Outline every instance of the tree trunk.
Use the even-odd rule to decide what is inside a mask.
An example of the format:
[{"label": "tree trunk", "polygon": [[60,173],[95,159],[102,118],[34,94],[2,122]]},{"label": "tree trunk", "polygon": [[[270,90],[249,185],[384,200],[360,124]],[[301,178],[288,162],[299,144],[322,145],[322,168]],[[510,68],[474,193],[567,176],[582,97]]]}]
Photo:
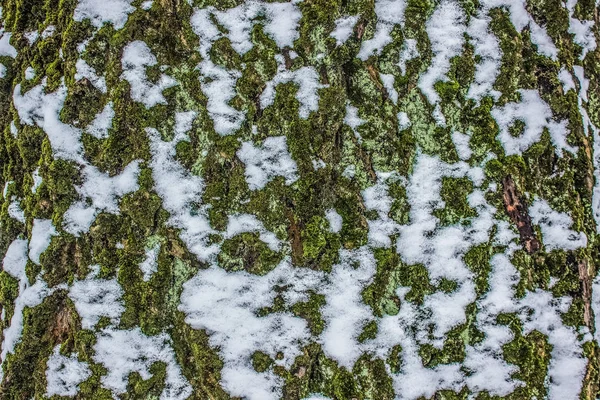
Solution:
[{"label": "tree trunk", "polygon": [[0,47],[0,160],[3,200],[0,216],[0,294],[2,343],[0,397],[4,399],[408,399],[597,399],[600,391],[600,291],[598,229],[600,222],[600,57],[599,2],[591,0],[277,0],[3,0]]}]

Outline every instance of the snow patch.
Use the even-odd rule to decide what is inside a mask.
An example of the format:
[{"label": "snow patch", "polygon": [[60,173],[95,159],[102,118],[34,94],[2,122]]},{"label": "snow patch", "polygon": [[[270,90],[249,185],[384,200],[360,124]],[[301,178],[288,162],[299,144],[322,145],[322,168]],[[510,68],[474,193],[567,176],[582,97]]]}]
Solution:
[{"label": "snow patch", "polygon": [[121,173],[112,177],[105,173],[99,171],[97,167],[90,165],[85,165],[81,173],[83,178],[84,182],[81,186],[77,186],[76,189],[82,200],[73,203],[64,215],[64,229],[68,232],[76,236],[89,230],[97,214],[102,211],[115,214],[119,214],[118,200],[126,194],[136,191],[139,187],[137,180],[139,173],[139,161],[136,160],[127,165]]},{"label": "snow patch", "polygon": [[143,274],[143,280],[146,282],[150,280],[152,276],[158,269],[158,257],[160,253],[161,248],[160,243],[156,245],[146,249],[145,256],[144,260],[140,263],[139,267]]},{"label": "snow patch", "polygon": [[165,332],[155,336],[145,336],[139,327],[129,330],[119,330],[111,328],[106,328],[97,337],[97,341],[94,347],[94,361],[103,365],[108,369],[108,374],[102,377],[102,385],[111,390],[113,394],[118,395],[126,392],[129,373],[138,372],[144,381],[152,377],[149,370],[153,363],[161,361],[167,364],[166,371],[165,386],[160,396],[160,400],[183,400],[192,394],[192,388],[182,374],[179,366],[176,361],[175,355],[170,343],[170,338]]},{"label": "snow patch", "polygon": [[78,391],[78,385],[89,378],[92,374],[87,363],[78,361],[77,355],[73,354],[68,357],[60,354],[60,345],[57,345],[47,362],[46,376],[47,384],[46,396],[50,397],[54,395],[60,396],[73,397],[77,395]]},{"label": "snow patch", "polygon": [[300,103],[299,114],[302,119],[307,119],[310,113],[318,110],[319,102],[318,90],[327,87],[319,82],[319,76],[314,67],[305,67],[292,71],[286,70],[284,65],[280,64],[278,72],[272,80],[268,82],[265,89],[260,97],[260,104],[263,109],[273,104],[275,97],[275,90],[277,85],[285,83],[292,82],[298,86],[298,90],[296,94],[296,98]]},{"label": "snow patch", "polygon": [[79,0],[73,16],[75,21],[82,21],[88,18],[94,27],[99,28],[105,23],[112,23],[116,30],[123,28],[128,19],[128,15],[136,9],[131,4],[134,0],[106,0],[102,1],[90,0]]},{"label": "snow patch", "polygon": [[104,139],[108,137],[109,133],[109,129],[111,128],[113,119],[115,114],[112,101],[106,104],[101,112],[97,114],[91,124],[87,127],[86,131],[93,136],[99,139]]},{"label": "snow patch", "polygon": [[224,364],[221,374],[221,384],[232,396],[242,396],[252,400],[279,399],[283,380],[270,370],[264,373],[257,373],[251,365],[251,356],[256,351],[262,351],[274,359],[280,351],[284,357],[280,360],[276,360],[276,364],[290,368],[296,356],[301,354],[300,347],[308,341],[310,335],[306,320],[294,316],[289,312],[272,313],[262,317],[256,316],[260,309],[271,305],[276,295],[273,286],[286,287],[287,291],[283,294],[285,302],[291,305],[299,301],[307,301],[305,291],[316,286],[323,277],[323,273],[302,268],[292,267],[289,260],[285,259],[278,267],[264,276],[253,275],[244,271],[231,273],[214,266],[200,271],[194,278],[184,284],[179,310],[186,314],[186,322],[195,329],[204,329],[210,336],[210,345],[218,348]]},{"label": "snow patch", "polygon": [[107,93],[107,88],[105,78],[98,76],[95,70],[90,66],[82,59],[78,59],[76,63],[76,73],[74,77],[77,82],[83,79],[88,79],[92,84],[95,87],[103,93]]},{"label": "snow patch", "polygon": [[328,220],[331,232],[334,233],[338,233],[341,231],[343,223],[343,218],[339,215],[335,209],[330,209],[326,211],[326,219]]},{"label": "snow patch", "polygon": [[464,16],[458,4],[448,1],[443,1],[436,9],[426,24],[426,29],[434,56],[428,69],[419,79],[418,86],[431,104],[436,104],[441,100],[433,85],[439,81],[447,81],[446,73],[449,71],[451,58],[461,54],[463,48],[464,40],[463,34],[466,30],[464,23]]},{"label": "snow patch", "polygon": [[114,324],[118,323],[120,315],[124,312],[125,308],[122,304],[121,299],[123,291],[116,279],[96,279],[93,273],[84,280],[75,281],[69,290],[69,297],[73,302],[78,313],[81,319],[82,328],[92,330],[101,317],[108,317]]},{"label": "snow patch", "polygon": [[52,236],[58,235],[53,225],[51,220],[43,219],[34,219],[31,234],[31,239],[29,243],[29,258],[35,263],[39,265],[41,253],[46,250],[50,243]]},{"label": "snow patch", "polygon": [[336,27],[331,33],[330,36],[336,39],[337,47],[343,44],[349,39],[352,34],[354,27],[358,21],[359,16],[347,16],[339,18],[335,21]]},{"label": "snow patch", "polygon": [[375,0],[375,12],[377,16],[377,24],[375,30],[374,36],[370,39],[363,41],[357,57],[365,62],[371,55],[380,55],[385,46],[392,42],[391,33],[395,25],[399,25],[403,26],[404,20],[404,13],[406,6],[406,0]]},{"label": "snow patch", "polygon": [[532,219],[532,222],[540,226],[542,233],[544,245],[549,250],[559,249],[572,250],[587,247],[587,236],[582,232],[577,232],[570,229],[573,223],[572,219],[568,214],[554,211],[546,201],[542,199],[536,199],[529,208],[529,213]]},{"label": "snow patch", "polygon": [[127,80],[131,86],[131,96],[133,100],[143,103],[148,109],[158,104],[166,104],[167,102],[162,93],[167,88],[177,85],[176,81],[168,75],[161,74],[159,81],[155,84],[146,80],[146,67],[157,65],[157,60],[145,42],[138,40],[128,43],[123,50],[122,62],[123,70],[121,78]]},{"label": "snow patch", "polygon": [[[547,103],[542,99],[537,90],[531,90],[521,89],[519,92],[521,96],[521,101],[517,103],[513,102],[500,107],[494,107],[490,112],[498,124],[500,129],[500,133],[497,137],[502,144],[507,155],[520,154],[527,149],[533,144],[540,140],[544,128],[548,129],[552,141],[556,148],[556,154],[561,157],[564,150],[574,153],[578,150],[575,147],[568,145],[567,140],[568,131],[567,126],[567,121],[562,121],[558,122],[554,121],[551,110]],[[513,136],[508,129],[518,120],[525,124],[522,134],[518,136]]]},{"label": "snow patch", "polygon": [[267,137],[260,147],[256,147],[250,142],[244,142],[237,153],[238,158],[246,165],[245,176],[248,184],[251,190],[262,189],[269,182],[277,176],[284,176],[287,186],[298,180],[296,164],[288,152],[286,140],[285,136]]},{"label": "snow patch", "polygon": [[211,227],[208,219],[206,206],[197,207],[199,199],[201,199],[204,188],[204,182],[202,178],[192,174],[181,165],[175,158],[175,147],[176,143],[163,141],[159,132],[152,128],[147,128],[146,132],[150,140],[152,177],[155,183],[155,190],[162,199],[164,209],[170,213],[168,224],[181,229],[180,236],[190,251],[198,256],[200,260],[207,261],[218,253],[218,246],[209,242],[209,235],[215,232]]}]

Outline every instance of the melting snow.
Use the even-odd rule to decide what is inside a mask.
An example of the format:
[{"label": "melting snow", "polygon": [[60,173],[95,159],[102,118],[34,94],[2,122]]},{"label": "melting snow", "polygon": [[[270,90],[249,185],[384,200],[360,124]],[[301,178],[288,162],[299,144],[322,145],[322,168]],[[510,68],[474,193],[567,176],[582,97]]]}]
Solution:
[{"label": "melting snow", "polygon": [[278,137],[269,137],[265,139],[261,147],[256,147],[250,142],[244,142],[236,154],[242,162],[246,165],[245,176],[251,190],[262,189],[266,184],[277,176],[284,176],[287,185],[291,184],[297,180],[296,168],[296,164],[289,154],[287,148],[286,138],[283,136]]},{"label": "melting snow", "polygon": [[86,362],[79,362],[75,354],[66,357],[60,353],[60,345],[57,345],[54,350],[47,363],[46,377],[47,383],[47,390],[46,395],[51,396],[55,395],[62,396],[73,397],[77,395],[79,384],[91,376],[91,372]]}]

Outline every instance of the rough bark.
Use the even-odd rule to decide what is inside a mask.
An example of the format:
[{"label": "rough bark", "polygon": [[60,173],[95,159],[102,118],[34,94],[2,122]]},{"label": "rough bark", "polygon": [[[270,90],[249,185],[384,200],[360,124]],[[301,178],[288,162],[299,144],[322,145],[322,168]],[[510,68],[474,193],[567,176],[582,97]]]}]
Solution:
[{"label": "rough bark", "polygon": [[[217,14],[241,6],[273,3],[236,0],[154,1],[148,10],[135,0],[122,26],[74,17],[77,0],[2,0],[0,63],[6,68],[0,80],[0,183],[4,188],[0,221],[0,254],[8,254],[22,243],[28,246],[22,264],[6,255],[0,277],[3,349],[16,312],[24,316],[19,337],[2,362],[1,399],[63,398],[48,392],[49,360],[59,354],[85,363],[88,373],[76,386],[75,399],[153,399],[167,396],[168,368],[177,365],[193,399],[261,398],[234,390],[222,371],[234,370],[216,328],[203,327],[184,304],[197,287],[207,291],[208,270],[224,270],[259,287],[288,261],[293,275],[315,274],[320,283],[297,290],[304,296],[294,297],[285,276],[271,284],[267,302],[251,309],[258,322],[282,316],[304,323],[302,339],[292,344],[299,352],[290,358],[285,349],[268,353],[269,336],[256,338],[256,350],[240,359],[244,367],[275,380],[273,398],[300,399],[319,393],[331,399],[466,398],[558,399],[551,331],[558,326],[574,337],[574,358],[586,359],[578,396],[589,400],[600,397],[600,352],[593,289],[597,286],[599,208],[594,204],[600,156],[600,46],[586,53],[571,29],[572,20],[591,21],[589,33],[600,44],[598,5],[592,0],[575,1],[572,11],[559,0],[524,0],[529,24],[515,28],[508,6],[486,8],[483,0],[406,0],[402,19],[392,23],[376,13],[383,0],[305,0],[292,3],[300,19],[285,23],[297,29],[292,45],[281,46],[269,25],[269,13],[257,13],[246,34],[251,45],[242,52]],[[513,304],[489,322],[507,329],[510,337],[497,348],[499,361],[514,368],[508,393],[490,393],[468,379],[480,371],[464,360],[488,338],[481,321],[488,306],[499,254],[507,257],[515,272]],[[101,335],[127,331],[163,341],[170,356],[133,360],[140,368],[126,372],[126,391],[117,390],[105,381],[113,366],[97,357]],[[551,113],[536,139],[517,152],[506,151],[496,111],[522,102],[525,90],[537,93]],[[458,9],[463,30],[454,39],[463,40],[431,87],[439,99],[436,103],[425,93],[423,80],[444,49],[436,49],[426,25],[438,8],[449,4]],[[342,276],[363,286],[354,298],[348,287],[348,314],[357,309],[363,314],[350,325],[351,346],[359,353],[347,364],[325,345],[334,317],[326,313]],[[165,75],[177,82],[156,92],[164,98],[149,105],[150,91],[136,98],[123,61],[125,47],[136,40],[145,43],[157,61],[143,66],[147,85],[159,85]],[[488,91],[477,99],[468,93],[486,56],[466,28],[479,18],[487,18],[488,32],[498,40],[499,69]],[[293,174],[278,164],[262,184],[253,186],[243,148],[247,144],[267,154],[268,138],[285,138],[285,151],[294,163]],[[416,173],[426,159],[441,173],[429,189],[438,197],[430,206],[433,225],[412,242],[407,227],[417,223]],[[101,310],[89,326],[74,297],[74,285],[92,278],[102,289],[87,289],[90,299],[116,285],[119,311]],[[571,221],[565,229],[586,243],[571,247],[551,245],[547,221],[530,217],[532,205],[542,202]],[[430,300],[464,290],[469,300],[455,323],[435,342],[438,326]],[[467,234],[445,255],[466,270],[462,281],[445,268],[429,240],[452,227]],[[548,292],[560,321],[553,328],[528,330],[528,315],[542,318],[526,299]],[[210,103],[226,89],[208,89],[217,80],[233,79],[224,119],[236,126],[225,134],[214,123],[223,116]],[[382,335],[384,322],[407,314],[409,309],[419,313],[412,325],[403,327],[408,342]],[[435,378],[413,383],[437,388],[409,393],[409,353]],[[485,240],[471,239],[471,224],[485,213],[475,195],[492,208]],[[17,98],[38,88],[45,104],[58,103],[58,109],[27,109]],[[208,10],[215,34],[204,38],[192,21],[200,10]],[[553,58],[534,42],[536,25],[543,28],[558,52]],[[357,16],[342,44],[330,35],[340,18]],[[36,229],[49,220],[54,230],[35,258]],[[109,102],[115,115],[103,134],[91,127]],[[179,166],[180,177],[158,188],[164,162]],[[252,229],[231,229],[234,216],[253,215],[258,222]],[[383,30],[390,38],[363,58],[360,51]],[[73,227],[74,208],[93,213],[89,226]],[[441,369],[457,365],[457,382],[436,382]],[[19,309],[25,290],[42,285],[38,300]],[[307,105],[301,88],[313,78],[318,101]],[[73,136],[81,148],[68,154],[60,151],[59,139]],[[522,117],[511,122],[508,136],[518,139],[527,129]],[[93,76],[78,76],[82,59],[105,81],[105,91]],[[186,133],[178,134],[178,113],[195,112]],[[562,123],[567,135],[562,149],[548,126]],[[165,193],[172,189],[188,193],[184,201],[169,206]],[[208,222],[197,234],[174,215]],[[412,39],[418,52],[400,68],[398,61]],[[199,65],[208,60],[225,75],[212,76]],[[410,258],[404,250],[424,242],[423,255]],[[135,188],[115,182],[118,176],[134,176]],[[468,153],[462,152],[455,131],[467,136]],[[161,145],[173,147],[161,161],[157,155]],[[341,228],[336,228],[331,209],[341,217]],[[514,234],[506,241],[500,238],[502,228]],[[263,100],[267,90],[273,90],[272,102]],[[352,106],[360,123],[348,118]],[[361,262],[373,259],[372,272]],[[564,83],[565,73],[571,77],[572,87]],[[91,170],[104,178],[93,181]]]}]

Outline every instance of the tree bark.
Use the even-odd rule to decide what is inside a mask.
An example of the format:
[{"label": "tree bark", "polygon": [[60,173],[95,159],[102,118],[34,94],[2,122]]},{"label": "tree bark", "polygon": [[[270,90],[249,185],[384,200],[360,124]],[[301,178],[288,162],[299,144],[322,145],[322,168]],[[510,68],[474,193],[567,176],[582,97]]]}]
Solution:
[{"label": "tree bark", "polygon": [[291,2],[248,0],[113,0],[3,0],[0,21],[0,183],[4,188],[0,218],[0,294],[2,343],[0,397],[7,399],[231,399],[422,399],[596,399],[600,394],[600,324],[594,314],[600,312],[598,225],[600,221],[600,25],[597,2],[545,0],[295,0]]}]

